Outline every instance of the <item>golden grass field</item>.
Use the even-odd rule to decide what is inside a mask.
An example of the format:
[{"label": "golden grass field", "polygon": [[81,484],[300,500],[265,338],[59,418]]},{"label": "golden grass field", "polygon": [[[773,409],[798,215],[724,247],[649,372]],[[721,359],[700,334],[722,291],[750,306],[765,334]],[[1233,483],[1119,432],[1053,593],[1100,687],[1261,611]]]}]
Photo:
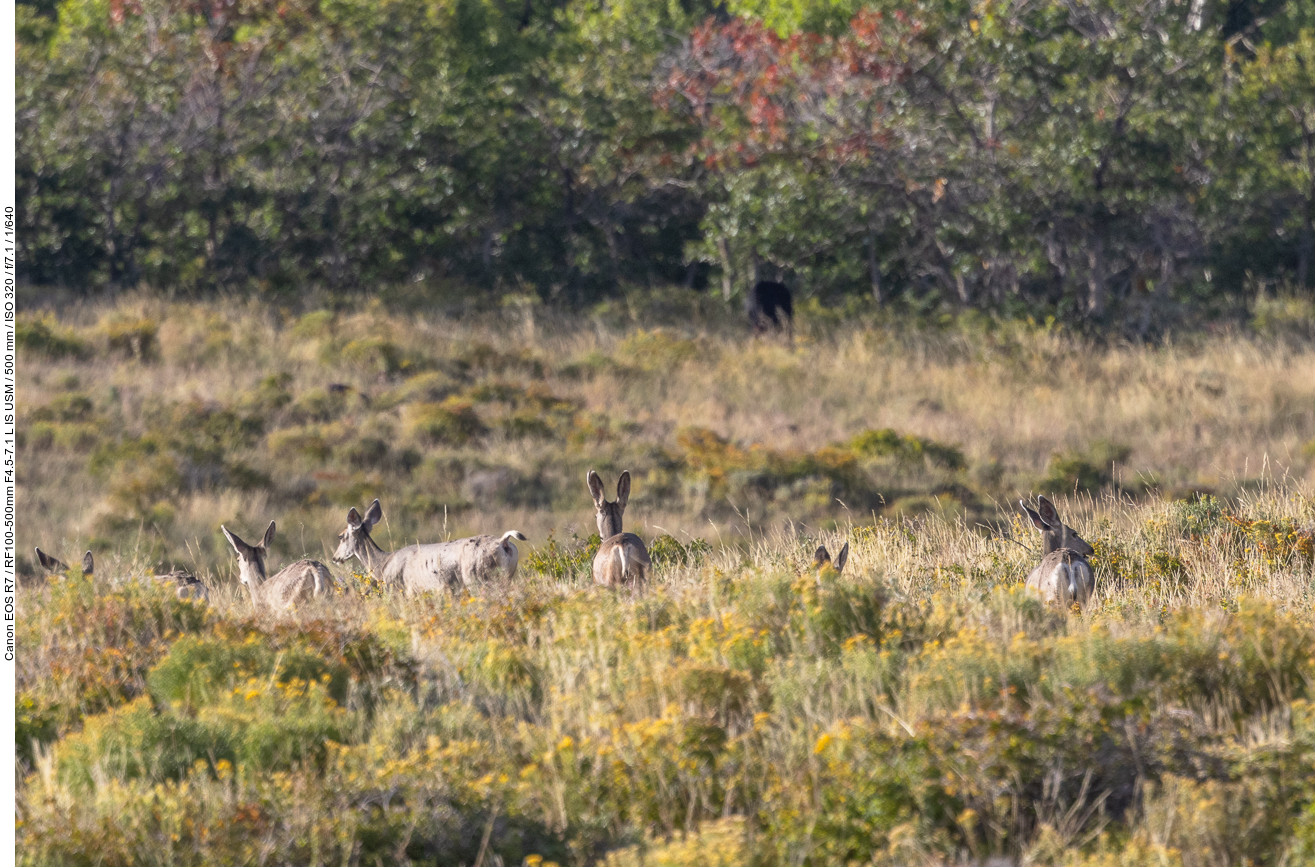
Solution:
[{"label": "golden grass field", "polygon": [[[803,307],[797,343],[747,339],[736,316],[697,304],[617,304],[574,317],[529,306],[441,314],[374,303],[345,312],[134,298],[27,314],[20,327],[20,550],[25,553],[19,644],[20,854],[28,864],[806,864],[1289,865],[1315,862],[1315,354],[1309,305],[1267,301],[1249,324],[1152,346],[1093,341],[1056,326],[975,320],[912,322]],[[218,525],[252,539],[277,519],[272,566],[306,555],[327,561],[348,507],[384,503],[383,547],[515,528],[526,532],[518,577],[459,596],[402,597],[343,565],[341,594],[282,615],[252,609]],[[1084,612],[1050,611],[1020,586],[1039,550],[1014,503],[1043,492],[1096,549],[1097,598]],[[593,511],[583,477],[595,467],[610,488],[623,468],[635,477],[626,526],[650,542],[656,569],[651,586],[630,592],[592,588],[588,575]],[[174,566],[192,569],[213,587],[210,605],[178,600],[150,574]],[[30,553],[36,544],[73,564],[91,547],[97,573],[40,579]],[[843,574],[809,569],[814,546],[852,548]]]}]

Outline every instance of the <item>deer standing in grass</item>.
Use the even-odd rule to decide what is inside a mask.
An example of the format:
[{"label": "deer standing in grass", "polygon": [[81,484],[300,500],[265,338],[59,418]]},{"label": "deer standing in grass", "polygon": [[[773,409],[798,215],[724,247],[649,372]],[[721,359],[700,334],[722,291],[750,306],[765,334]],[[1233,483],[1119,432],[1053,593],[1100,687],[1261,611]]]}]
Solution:
[{"label": "deer standing in grass", "polygon": [[515,577],[519,559],[518,550],[511,540],[528,541],[519,530],[509,530],[501,536],[481,535],[447,542],[411,545],[392,552],[384,552],[372,539],[369,532],[382,517],[380,502],[376,498],[363,517],[354,507],[348,511],[346,528],[339,534],[340,543],[333,557],[334,562],[343,563],[355,555],[366,569],[386,585],[400,586],[410,593],[420,593],[471,586],[501,576],[509,579]]},{"label": "deer standing in grass", "polygon": [[606,500],[603,483],[595,471],[590,470],[587,475],[587,485],[596,507],[596,521],[601,541],[600,547],[593,561],[593,576],[596,584],[606,586],[619,586],[629,581],[638,584],[645,582],[651,569],[651,561],[644,542],[635,534],[622,532],[622,516],[628,501],[631,483],[629,471],[622,472],[617,484],[617,500],[611,503]]},{"label": "deer standing in grass", "polygon": [[1042,496],[1038,498],[1038,510],[1033,510],[1020,500],[1020,505],[1028,515],[1035,528],[1041,532],[1043,545],[1043,560],[1027,577],[1026,586],[1039,592],[1045,602],[1067,610],[1075,601],[1084,609],[1094,591],[1094,572],[1087,559],[1095,550],[1075,531],[1063,523],[1051,501]]},{"label": "deer standing in grass", "polygon": [[[43,569],[52,574],[59,574],[66,573],[70,567],[58,559],[45,553],[38,546],[35,550],[38,562]],[[86,577],[92,577],[94,573],[94,559],[91,551],[86,551],[82,561],[82,574]]]},{"label": "deer standing in grass", "polygon": [[272,521],[268,527],[261,542],[253,547],[222,526],[221,530],[236,553],[239,561],[239,579],[250,591],[254,608],[266,607],[279,611],[286,610],[315,597],[327,596],[333,592],[335,583],[327,567],[317,561],[304,559],[286,567],[267,580],[265,561],[269,546],[275,534],[276,524]]}]

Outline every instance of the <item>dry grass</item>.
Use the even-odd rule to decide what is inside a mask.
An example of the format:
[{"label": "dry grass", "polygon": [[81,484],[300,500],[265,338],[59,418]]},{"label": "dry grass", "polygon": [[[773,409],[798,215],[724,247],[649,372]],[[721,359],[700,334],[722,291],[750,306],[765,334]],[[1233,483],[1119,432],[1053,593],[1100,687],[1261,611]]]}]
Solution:
[{"label": "dry grass", "polygon": [[[1080,482],[1177,496],[1200,490],[1231,498],[1267,479],[1305,485],[1315,470],[1315,346],[1240,334],[1159,346],[1102,346],[1056,331],[1013,324],[933,330],[902,323],[835,326],[821,317],[806,323],[795,347],[745,339],[732,322],[706,317],[648,332],[603,313],[570,321],[541,311],[533,321],[516,312],[454,319],[388,312],[376,303],[357,313],[292,315],[254,302],[190,304],[139,299],[67,308],[47,325],[87,347],[81,359],[25,350],[20,367],[22,551],[38,544],[65,553],[91,545],[226,574],[232,571],[216,533],[221,521],[246,526],[279,519],[283,555],[323,557],[347,507],[382,498],[389,544],[519,528],[535,540],[591,530],[583,470],[632,471],[637,483],[628,523],[644,532],[719,538],[723,543],[791,521],[807,526],[932,510],[994,523],[1019,495],[1076,482],[1083,467],[1105,477]],[[868,460],[855,486],[807,470],[775,475],[756,465],[693,472],[677,435],[686,428],[707,428],[743,451],[793,460],[868,430],[886,428],[961,450],[963,469]],[[169,432],[201,414],[227,410],[256,425],[256,434],[217,442],[230,471],[186,458],[180,479],[160,479],[152,458],[132,461],[110,455],[93,475],[89,459],[116,441]],[[150,331],[145,349],[122,334]],[[476,424],[473,438],[452,428]]]},{"label": "dry grass", "polygon": [[[1191,346],[1109,347],[1022,325],[917,330],[888,323],[836,327],[816,313],[796,347],[744,340],[720,319],[639,331],[605,310],[582,322],[425,319],[376,309],[340,316],[135,300],[68,311],[22,355],[21,541],[66,556],[94,547],[97,575],[34,582],[20,594],[18,737],[28,775],[20,790],[20,848],[25,864],[381,863],[944,864],[1133,865],[1296,864],[1315,855],[1315,519],[1308,443],[1315,432],[1315,347],[1254,335],[1215,336]],[[305,553],[324,558],[347,506],[384,500],[384,545],[518,527],[532,536],[516,579],[459,596],[402,597],[339,567],[345,594],[283,615],[253,611],[217,525],[253,532],[277,519],[276,564]],[[1037,539],[1007,503],[1066,474],[1090,489],[1055,497],[1062,515],[1096,547],[1097,597],[1084,613],[1048,611],[1019,584],[1038,557]],[[587,468],[636,474],[627,525],[655,542],[653,586],[615,594],[588,584],[591,509],[583,479]],[[166,561],[197,567],[214,585],[209,606],[180,601],[148,575]],[[816,544],[852,548],[844,575],[808,570]],[[1210,490],[1219,496],[1172,500],[1172,490]]]}]

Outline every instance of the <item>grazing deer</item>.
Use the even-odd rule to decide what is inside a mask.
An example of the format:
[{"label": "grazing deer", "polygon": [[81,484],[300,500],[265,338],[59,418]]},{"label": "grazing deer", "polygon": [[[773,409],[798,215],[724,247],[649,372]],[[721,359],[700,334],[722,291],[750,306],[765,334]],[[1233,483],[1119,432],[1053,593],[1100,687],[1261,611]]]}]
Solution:
[{"label": "grazing deer", "polygon": [[333,557],[334,562],[343,563],[355,555],[366,569],[386,585],[400,586],[411,594],[470,586],[502,575],[509,579],[516,575],[519,557],[518,550],[511,540],[528,541],[519,530],[509,530],[501,536],[481,535],[447,542],[412,545],[390,553],[382,550],[371,538],[370,531],[382,517],[380,502],[376,498],[363,518],[354,507],[348,511],[346,528],[339,534],[340,543]]},{"label": "grazing deer", "polygon": [[1020,499],[1020,504],[1042,536],[1043,558],[1040,565],[1031,572],[1026,581],[1026,586],[1039,592],[1045,602],[1067,610],[1075,600],[1082,607],[1086,606],[1094,590],[1094,571],[1086,558],[1094,553],[1094,549],[1075,531],[1063,523],[1051,502],[1042,496],[1037,498],[1039,508],[1036,512]]},{"label": "grazing deer", "polygon": [[209,603],[209,589],[201,580],[194,575],[184,570],[174,570],[167,573],[155,575],[156,580],[163,582],[172,581],[175,585],[177,597],[181,600],[197,600]]},{"label": "grazing deer", "polygon": [[[60,574],[65,573],[71,568],[58,559],[47,554],[37,547],[35,551],[39,565],[50,574]],[[86,551],[82,561],[82,574],[86,577],[92,577],[94,573],[94,559],[91,551]]]},{"label": "grazing deer", "polygon": [[591,470],[587,474],[587,485],[596,507],[596,521],[601,540],[600,548],[593,561],[592,571],[595,583],[604,586],[620,586],[629,580],[637,584],[645,583],[652,566],[644,541],[635,534],[622,532],[622,517],[628,501],[631,483],[629,471],[622,472],[618,481],[616,502],[606,501],[603,483],[595,471]]},{"label": "grazing deer", "polygon": [[788,333],[789,339],[793,342],[793,308],[791,291],[781,282],[762,280],[756,283],[746,297],[746,311],[755,334],[764,334],[768,329],[784,330]]},{"label": "grazing deer", "polygon": [[847,541],[833,561],[826,547],[822,544],[816,551],[814,556],[813,569],[818,572],[829,568],[838,574],[843,571],[849,552],[849,545]]},{"label": "grazing deer", "polygon": [[239,580],[248,588],[255,608],[269,607],[275,610],[286,610],[301,602],[308,601],[314,597],[330,595],[336,585],[327,567],[315,560],[303,559],[286,567],[267,580],[265,560],[276,529],[276,523],[271,521],[261,542],[253,547],[222,526],[221,530],[236,553],[239,561]]}]

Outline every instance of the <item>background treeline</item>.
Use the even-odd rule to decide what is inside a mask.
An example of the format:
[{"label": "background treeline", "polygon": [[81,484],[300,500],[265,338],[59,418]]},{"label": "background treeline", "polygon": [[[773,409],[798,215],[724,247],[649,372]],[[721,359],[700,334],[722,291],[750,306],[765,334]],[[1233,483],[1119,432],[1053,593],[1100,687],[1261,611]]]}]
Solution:
[{"label": "background treeline", "polygon": [[496,299],[512,293],[577,305],[633,288],[679,282],[734,297],[755,277],[785,277],[807,295],[865,297],[923,308],[943,303],[1078,316],[1152,331],[1170,310],[1218,311],[1266,287],[1310,287],[1315,238],[1315,4],[1309,0],[839,0],[831,2],[656,0],[38,0],[18,5],[20,265],[27,281],[95,291],[142,284],[174,290],[350,291],[406,283]]}]

